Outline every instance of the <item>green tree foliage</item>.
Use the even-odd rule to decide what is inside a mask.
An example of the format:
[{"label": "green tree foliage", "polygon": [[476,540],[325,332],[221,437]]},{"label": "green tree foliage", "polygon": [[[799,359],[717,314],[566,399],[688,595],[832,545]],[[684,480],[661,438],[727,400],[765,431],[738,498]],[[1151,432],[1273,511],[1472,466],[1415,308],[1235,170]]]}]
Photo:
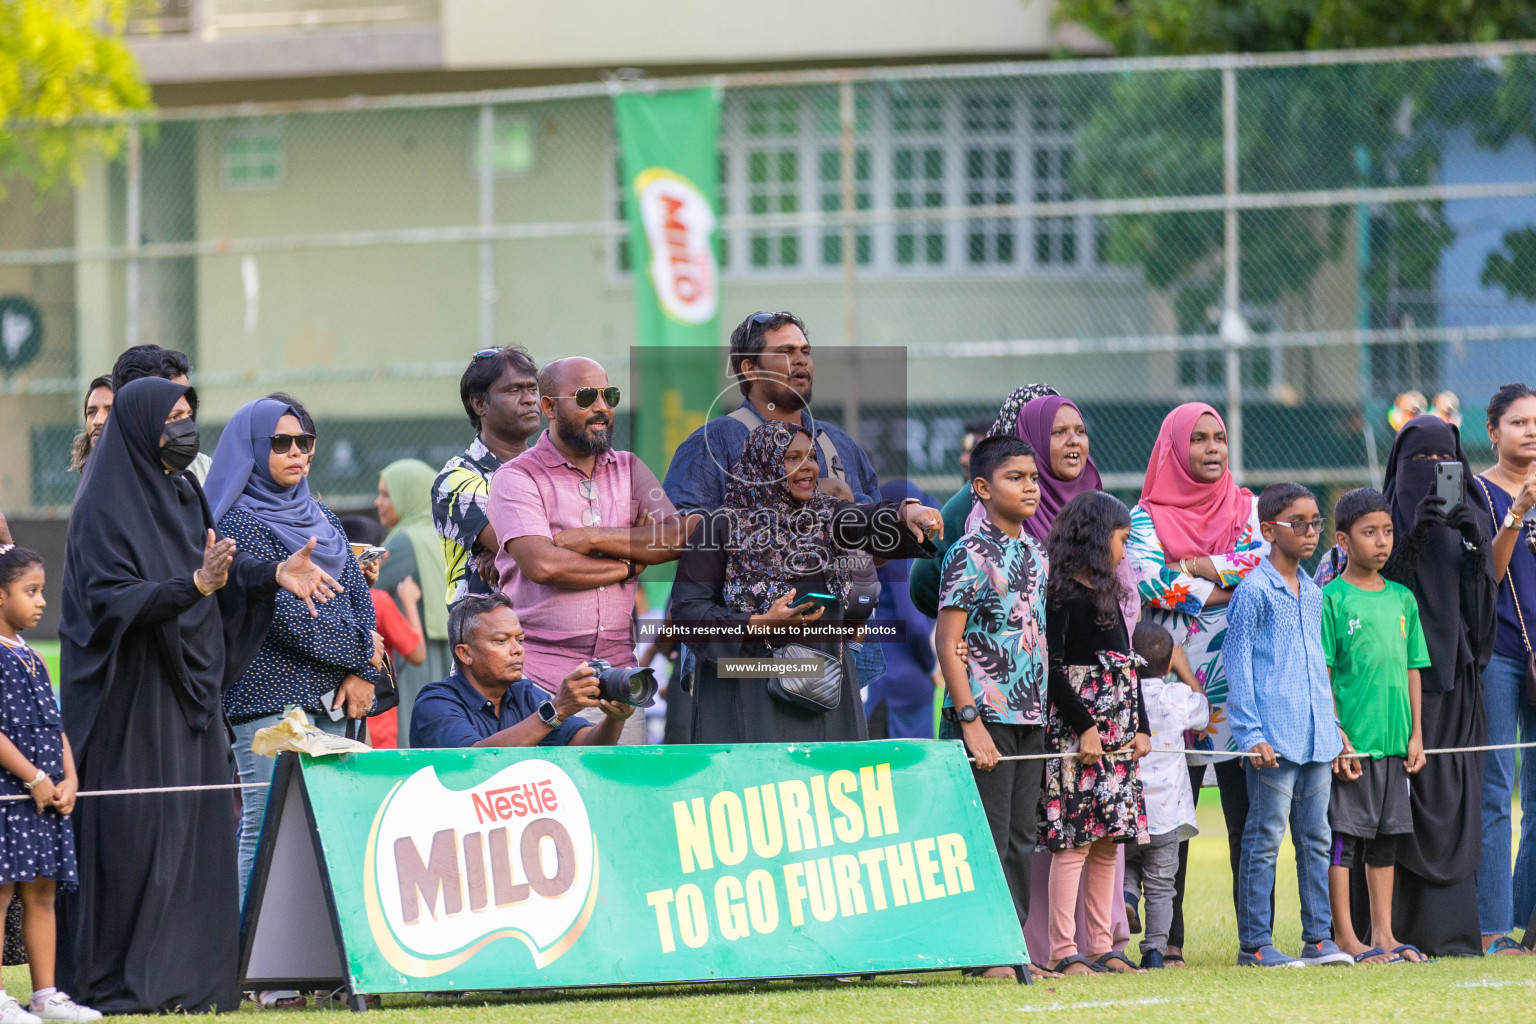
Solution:
[{"label": "green tree foliage", "polygon": [[[1448,134],[1468,128],[1478,143],[1497,149],[1518,136],[1536,140],[1536,60],[1511,57],[1500,61],[1456,60],[1241,70],[1238,75],[1239,182],[1246,193],[1434,184]],[[1127,56],[1348,48],[1476,41],[1536,36],[1536,4],[1507,0],[1058,0],[1057,18],[1087,27]],[[1070,87],[1061,99],[1078,130],[1074,184],[1081,195],[1099,198],[1208,195],[1222,191],[1221,83],[1218,71],[1169,71],[1103,77]],[[1140,266],[1151,285],[1171,290],[1182,331],[1210,331],[1209,311],[1221,293],[1222,214],[1214,212],[1104,218],[1101,245],[1107,260]],[[1324,263],[1339,258],[1352,233],[1353,208],[1247,211],[1240,216],[1244,304],[1269,304],[1310,288]],[[1439,203],[1393,203],[1375,209],[1370,226],[1371,261],[1367,279],[1376,326],[1433,320],[1434,313],[1393,298],[1429,290],[1442,253],[1454,237]],[[1507,286],[1513,271],[1490,264],[1484,278]]]},{"label": "green tree foliage", "polygon": [[18,175],[32,183],[40,193],[78,178],[82,159],[92,153],[116,155],[125,133],[121,125],[69,126],[71,120],[116,115],[150,106],[150,92],[123,37],[129,0],[0,0],[0,197],[6,180]]}]

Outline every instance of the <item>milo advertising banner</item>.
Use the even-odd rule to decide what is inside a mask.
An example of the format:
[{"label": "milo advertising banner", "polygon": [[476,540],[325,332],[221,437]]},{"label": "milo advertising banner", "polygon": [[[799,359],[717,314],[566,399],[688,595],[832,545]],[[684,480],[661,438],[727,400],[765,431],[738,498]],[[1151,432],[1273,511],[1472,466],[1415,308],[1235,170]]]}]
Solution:
[{"label": "milo advertising banner", "polygon": [[717,228],[720,95],[716,88],[663,92],[622,92],[613,98],[630,235],[630,268],[633,275],[637,314],[637,346],[632,359],[634,450],[660,478],[665,474],[672,452],[705,421],[722,384],[725,352],[719,334],[720,286]]},{"label": "milo advertising banner", "polygon": [[1026,963],[1022,936],[968,768],[958,743],[881,741],[851,744],[381,751],[323,759],[281,754],[242,929],[242,985],[251,989],[346,987],[354,994],[559,987],[856,974]]}]

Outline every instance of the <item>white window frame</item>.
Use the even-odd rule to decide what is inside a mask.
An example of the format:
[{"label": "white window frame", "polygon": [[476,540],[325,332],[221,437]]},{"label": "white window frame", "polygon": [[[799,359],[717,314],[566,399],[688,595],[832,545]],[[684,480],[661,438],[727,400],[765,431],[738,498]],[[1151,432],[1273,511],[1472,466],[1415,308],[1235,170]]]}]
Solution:
[{"label": "white window frame", "polygon": [[[249,192],[272,191],[280,189],[286,184],[287,163],[286,158],[286,142],[281,121],[268,121],[243,124],[226,129],[219,138],[219,177],[221,190],[229,192]],[[257,141],[268,139],[276,142],[276,176],[271,179],[250,179],[235,181],[231,176],[232,159],[229,150],[230,144],[236,140]]]}]

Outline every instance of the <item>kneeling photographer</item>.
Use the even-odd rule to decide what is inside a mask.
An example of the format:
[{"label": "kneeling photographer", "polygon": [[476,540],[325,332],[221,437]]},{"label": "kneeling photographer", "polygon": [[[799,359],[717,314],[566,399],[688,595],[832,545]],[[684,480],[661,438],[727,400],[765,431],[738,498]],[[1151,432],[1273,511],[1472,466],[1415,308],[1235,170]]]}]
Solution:
[{"label": "kneeling photographer", "polygon": [[[554,694],[523,677],[524,633],[509,597],[499,594],[464,597],[450,612],[448,631],[456,668],[446,679],[426,685],[418,695],[411,719],[411,746],[420,748],[557,746],[562,745],[614,745],[634,709],[654,699],[656,685],[648,670],[612,670],[605,662],[583,663],[563,679]],[[600,709],[603,717],[595,726],[577,715],[589,709]]]}]

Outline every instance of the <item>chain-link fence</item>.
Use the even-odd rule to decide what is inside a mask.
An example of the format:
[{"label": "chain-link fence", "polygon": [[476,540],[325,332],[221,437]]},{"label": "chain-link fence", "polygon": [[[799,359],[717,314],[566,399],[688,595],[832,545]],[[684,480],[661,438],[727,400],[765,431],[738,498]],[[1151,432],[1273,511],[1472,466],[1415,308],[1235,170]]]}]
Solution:
[{"label": "chain-link fence", "polygon": [[[990,420],[1012,386],[1043,380],[1080,399],[1108,485],[1134,492],[1161,415],[1179,400],[1212,400],[1232,421],[1235,470],[1252,485],[1284,477],[1339,487],[1376,477],[1392,436],[1386,412],[1400,392],[1456,392],[1465,406],[1469,447],[1486,447],[1480,407],[1499,382],[1530,377],[1536,296],[1536,43],[1431,50],[789,72],[705,79],[721,88],[722,334],[753,309],[792,309],[807,319],[814,343],[907,348],[909,418],[898,427],[853,416],[861,433],[897,430],[907,473],[941,498],[959,484],[957,457],[966,423]],[[634,334],[634,300],[610,97],[612,91],[701,84],[695,79],[162,112],[142,121],[22,132],[26,144],[45,145],[57,131],[109,131],[122,142],[118,159],[90,168],[71,194],[37,202],[16,182],[0,215],[1,365],[0,420],[19,441],[0,455],[0,508],[66,507],[76,482],[66,467],[85,386],[129,343],[153,341],[189,353],[209,425],[258,394],[288,389],[309,403],[324,435],[314,483],[341,506],[365,500],[383,463],[408,454],[439,463],[468,441],[456,383],[470,352],[491,344],[525,344],[540,363],[567,353],[594,356],[622,383]],[[845,411],[832,401],[817,413],[838,420]]]}]

